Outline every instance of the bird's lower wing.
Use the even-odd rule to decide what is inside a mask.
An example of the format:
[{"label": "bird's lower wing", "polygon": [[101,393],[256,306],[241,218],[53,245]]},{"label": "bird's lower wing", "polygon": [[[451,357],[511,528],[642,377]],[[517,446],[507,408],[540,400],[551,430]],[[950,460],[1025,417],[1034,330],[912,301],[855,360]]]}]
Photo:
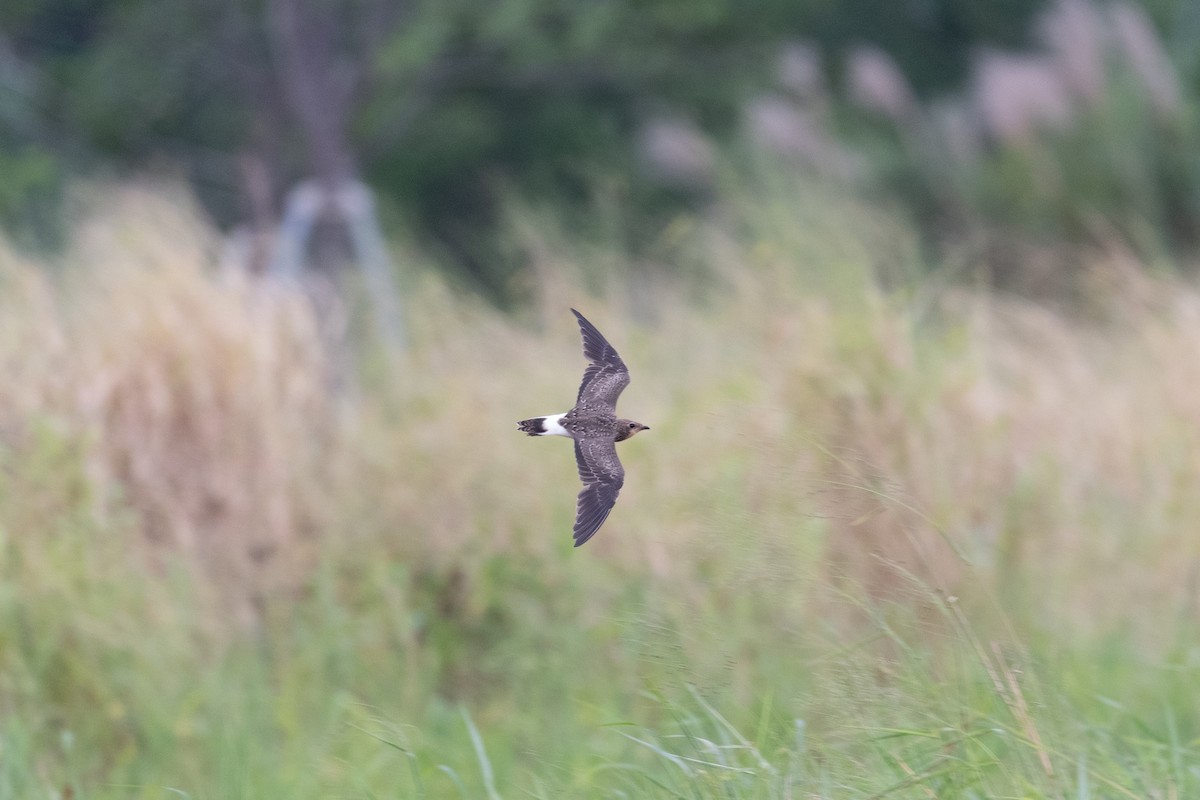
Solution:
[{"label": "bird's lower wing", "polygon": [[616,454],[614,440],[606,438],[586,438],[575,440],[575,451],[580,478],[584,485],[577,498],[577,512],[573,531],[574,543],[577,548],[592,537],[605,521],[613,508],[623,485],[624,471]]}]

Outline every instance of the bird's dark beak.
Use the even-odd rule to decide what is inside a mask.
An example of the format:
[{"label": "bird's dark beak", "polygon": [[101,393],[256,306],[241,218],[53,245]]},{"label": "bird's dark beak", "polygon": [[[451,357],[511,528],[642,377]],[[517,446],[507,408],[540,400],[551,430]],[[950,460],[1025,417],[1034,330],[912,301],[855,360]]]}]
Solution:
[{"label": "bird's dark beak", "polygon": [[642,430],[650,430],[650,427],[648,426],[642,426]]}]

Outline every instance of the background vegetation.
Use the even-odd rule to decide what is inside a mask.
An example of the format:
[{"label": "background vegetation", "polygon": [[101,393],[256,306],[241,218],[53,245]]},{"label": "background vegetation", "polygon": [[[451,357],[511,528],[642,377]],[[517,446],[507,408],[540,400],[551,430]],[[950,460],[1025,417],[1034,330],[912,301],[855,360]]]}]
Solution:
[{"label": "background vegetation", "polygon": [[965,259],[1010,283],[1014,273],[1071,271],[1073,244],[1119,231],[1150,261],[1166,252],[1194,254],[1200,187],[1200,136],[1194,101],[1200,76],[1200,15],[1188,0],[1095,3],[1085,0],[801,1],[610,2],[583,7],[557,0],[452,1],[144,0],[13,0],[0,13],[0,219],[26,245],[62,241],[60,205],[73,178],[158,171],[185,177],[219,227],[269,231],[278,220],[286,192],[300,180],[358,174],[380,193],[392,229],[413,235],[471,288],[506,306],[528,300],[525,254],[505,249],[505,198],[515,194],[554,206],[576,235],[641,254],[650,253],[680,214],[704,212],[714,200],[719,168],[743,169],[729,149],[767,146],[805,168],[903,204],[935,261]]},{"label": "background vegetation", "polygon": [[[266,55],[281,44],[262,22],[297,10],[289,5],[9,4],[0,10],[1,136],[9,233],[0,256],[0,798],[654,797],[673,798],[1186,798],[1200,791],[1199,409],[1200,292],[1193,285],[1197,82],[1187,51],[1188,4],[933,4],[898,28],[880,10],[861,28],[826,5],[598,5],[588,13],[545,2],[493,4],[478,14],[453,4],[311,6],[344,22],[328,53],[372,52],[347,85],[344,152],[293,138]],[[366,176],[382,198],[405,304],[406,351],[390,350],[363,321],[369,293],[343,272],[336,295],[257,276],[231,244],[234,221],[271,226],[289,181],[327,169]],[[613,340],[635,372],[621,408],[653,428],[621,449],[630,481],[604,531],[580,551],[568,537],[577,486],[568,446],[517,436],[513,421],[567,403],[582,365],[569,305],[580,308]],[[202,177],[205,163],[231,174],[270,164],[265,217],[254,221],[252,180],[223,193]],[[412,122],[384,138],[399,88],[429,93]],[[423,84],[446,62],[474,77]]]}]

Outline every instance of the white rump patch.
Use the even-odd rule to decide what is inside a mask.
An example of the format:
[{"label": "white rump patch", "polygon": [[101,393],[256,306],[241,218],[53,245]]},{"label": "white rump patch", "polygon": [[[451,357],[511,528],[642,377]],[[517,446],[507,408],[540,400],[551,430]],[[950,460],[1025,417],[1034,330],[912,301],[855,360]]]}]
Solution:
[{"label": "white rump patch", "polygon": [[569,432],[560,424],[560,420],[565,416],[565,413],[559,414],[545,415],[543,425],[545,432],[538,435],[555,435],[573,438]]}]

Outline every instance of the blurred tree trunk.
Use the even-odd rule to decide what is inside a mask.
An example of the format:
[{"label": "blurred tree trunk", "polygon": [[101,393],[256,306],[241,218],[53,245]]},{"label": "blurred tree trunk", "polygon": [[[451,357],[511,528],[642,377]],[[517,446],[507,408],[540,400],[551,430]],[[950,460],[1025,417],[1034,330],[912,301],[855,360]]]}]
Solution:
[{"label": "blurred tree trunk", "polygon": [[335,62],[336,33],[339,29],[336,4],[307,2],[296,0],[267,0],[267,29],[272,44],[278,80],[305,136],[315,177],[326,192],[333,192],[340,184],[356,177],[357,167],[346,135],[354,91],[361,78],[361,62]]},{"label": "blurred tree trunk", "polygon": [[[324,317],[337,317],[338,292],[333,271],[353,256],[362,270],[383,341],[395,350],[403,343],[397,293],[371,194],[358,177],[358,167],[347,133],[357,93],[373,63],[373,52],[379,43],[379,31],[388,29],[380,17],[392,9],[404,9],[406,3],[366,2],[353,6],[340,3],[298,0],[267,0],[266,25],[279,85],[302,131],[308,148],[312,183],[301,183],[292,191],[277,247],[289,253],[286,269],[294,274],[306,259],[324,274],[310,289]],[[345,44],[349,55],[342,57],[338,49]]]}]

